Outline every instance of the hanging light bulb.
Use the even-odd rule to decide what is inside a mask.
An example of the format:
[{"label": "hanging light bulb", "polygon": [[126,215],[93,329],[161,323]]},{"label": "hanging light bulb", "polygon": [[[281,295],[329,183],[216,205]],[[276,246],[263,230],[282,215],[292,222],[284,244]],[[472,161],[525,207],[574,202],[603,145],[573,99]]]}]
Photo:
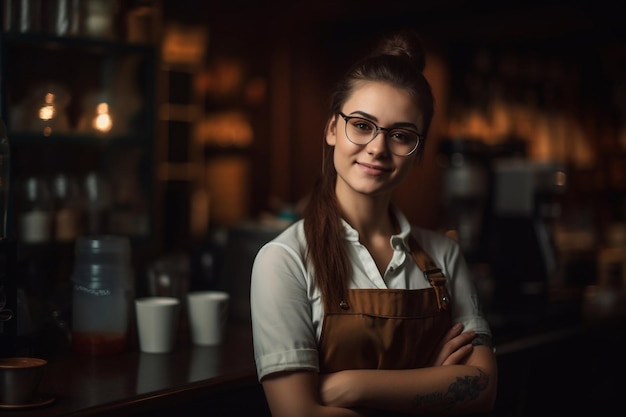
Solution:
[{"label": "hanging light bulb", "polygon": [[67,108],[70,101],[70,95],[66,87],[61,84],[46,82],[35,84],[27,91],[22,105],[24,106],[24,119],[17,122],[18,126],[17,129],[27,132],[37,134],[42,134],[47,137],[55,134],[64,134],[70,131],[67,114]]},{"label": "hanging light bulb", "polygon": [[44,99],[44,104],[40,107],[39,112],[39,119],[46,121],[53,119],[56,114],[55,104],[54,106],[55,95],[53,93],[47,92]]},{"label": "hanging light bulb", "polygon": [[113,120],[110,113],[108,103],[103,102],[97,105],[96,114],[95,118],[93,120],[93,126],[97,131],[105,133],[111,131],[113,124]]},{"label": "hanging light bulb", "polygon": [[[55,99],[56,97],[54,93],[48,92],[45,95],[43,105],[39,108],[38,115],[39,119],[45,122],[50,121],[55,118],[56,114]],[[44,135],[48,136],[52,133],[52,129],[49,125],[45,125],[43,131]]]}]

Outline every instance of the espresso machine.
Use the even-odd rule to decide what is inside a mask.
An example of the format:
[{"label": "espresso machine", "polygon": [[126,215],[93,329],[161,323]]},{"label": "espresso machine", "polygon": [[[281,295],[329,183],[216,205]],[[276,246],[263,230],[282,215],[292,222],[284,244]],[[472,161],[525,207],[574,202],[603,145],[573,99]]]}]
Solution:
[{"label": "espresso machine", "polygon": [[481,262],[484,256],[484,229],[487,224],[489,210],[490,168],[490,148],[482,141],[476,138],[463,137],[461,138],[447,139],[440,142],[439,150],[440,162],[443,169],[443,181],[442,200],[444,217],[442,221],[442,228],[448,230],[454,230],[460,246],[465,256],[470,263]]},{"label": "espresso machine", "polygon": [[555,277],[558,261],[558,254],[553,239],[552,226],[559,213],[558,197],[565,191],[566,175],[563,167],[556,163],[534,161],[527,157],[525,141],[514,139],[491,146],[476,138],[444,139],[440,144],[439,155],[443,162],[443,229],[454,229],[476,283],[485,311],[492,314],[531,320],[541,316],[545,309],[550,281]]},{"label": "espresso machine", "polygon": [[493,185],[492,202],[492,216],[490,220],[490,231],[487,255],[495,285],[492,303],[494,310],[503,314],[517,316],[530,319],[542,316],[545,312],[550,283],[556,278],[558,271],[558,254],[553,235],[553,225],[560,213],[560,206],[558,198],[566,189],[566,174],[563,166],[557,163],[547,162],[540,162],[518,157],[495,159],[492,164]]}]

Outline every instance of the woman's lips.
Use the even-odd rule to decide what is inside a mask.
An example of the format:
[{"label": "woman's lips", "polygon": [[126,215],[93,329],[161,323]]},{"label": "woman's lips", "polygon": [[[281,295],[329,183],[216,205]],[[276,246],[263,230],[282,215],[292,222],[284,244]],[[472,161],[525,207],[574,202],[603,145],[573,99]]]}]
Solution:
[{"label": "woman's lips", "polygon": [[357,162],[357,163],[365,173],[372,175],[380,175],[391,171],[391,169],[387,168],[377,165],[370,164],[359,162]]}]

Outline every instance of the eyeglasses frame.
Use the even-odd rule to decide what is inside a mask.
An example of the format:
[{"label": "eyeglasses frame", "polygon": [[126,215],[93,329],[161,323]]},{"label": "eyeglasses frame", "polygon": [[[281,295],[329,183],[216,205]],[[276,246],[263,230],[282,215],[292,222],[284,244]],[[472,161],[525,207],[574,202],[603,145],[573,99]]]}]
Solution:
[{"label": "eyeglasses frame", "polygon": [[[345,135],[349,142],[355,145],[361,146],[365,146],[372,142],[378,135],[381,130],[384,134],[384,138],[387,139],[387,135],[393,130],[399,129],[397,128],[387,128],[381,127],[371,120],[361,116],[347,116],[342,111],[337,112],[344,120],[346,124],[344,128]],[[365,143],[357,143],[352,140],[349,136],[347,132],[347,127],[348,121],[353,119],[360,119],[365,120],[369,122],[375,127],[375,131],[370,140]],[[419,147],[423,140],[423,135],[416,132],[414,132],[417,136],[417,142],[412,150],[405,154],[397,154],[393,152],[389,149],[394,155],[399,156],[408,156],[415,152]],[[410,130],[409,128],[404,130]]]}]

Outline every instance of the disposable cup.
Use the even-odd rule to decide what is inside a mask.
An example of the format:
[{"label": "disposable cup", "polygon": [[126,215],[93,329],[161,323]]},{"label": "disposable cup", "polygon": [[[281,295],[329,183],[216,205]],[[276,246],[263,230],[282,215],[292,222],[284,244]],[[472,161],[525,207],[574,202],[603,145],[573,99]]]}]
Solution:
[{"label": "disposable cup", "polygon": [[203,346],[210,346],[222,344],[224,337],[228,315],[229,295],[227,292],[219,291],[197,291],[188,293],[187,297],[188,315],[191,340],[193,344]]},{"label": "disposable cup", "polygon": [[170,352],[174,349],[177,337],[180,303],[179,299],[172,297],[143,297],[135,300],[137,325],[140,351],[147,353],[165,353]]}]

